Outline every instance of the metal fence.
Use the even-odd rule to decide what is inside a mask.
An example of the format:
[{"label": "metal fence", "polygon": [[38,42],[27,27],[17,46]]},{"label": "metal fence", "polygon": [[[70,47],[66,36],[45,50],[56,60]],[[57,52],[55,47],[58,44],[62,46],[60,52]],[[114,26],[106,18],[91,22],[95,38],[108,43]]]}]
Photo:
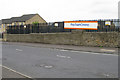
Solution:
[{"label": "metal fence", "polygon": [[63,32],[71,32],[71,30],[65,30],[64,27],[64,23],[62,22],[57,22],[58,26],[55,26],[55,23],[44,23],[34,24],[30,24],[23,26],[25,25],[21,25],[9,26],[7,28],[7,33],[10,34],[23,34],[36,33],[50,33]]},{"label": "metal fence", "polygon": [[[7,26],[7,33],[10,34],[22,34],[37,33],[49,33],[64,32],[70,32],[73,30],[69,29],[64,29],[64,22],[55,22],[51,23],[44,23],[34,24],[30,24],[23,26],[25,25],[17,25],[11,26]],[[98,20],[98,30],[84,30],[87,32],[114,32],[112,31],[116,32],[120,32],[120,20],[119,19],[115,19],[113,20]],[[105,23],[106,21],[110,21],[110,25],[106,25]]]},{"label": "metal fence", "polygon": [[[98,22],[98,30],[85,30],[88,32],[120,32],[120,19],[108,19],[110,20],[105,19],[107,20],[97,20]],[[106,25],[106,21],[111,23],[109,24],[111,25]]]},{"label": "metal fence", "polygon": [[0,34],[0,38],[3,38],[3,34],[1,32]]}]

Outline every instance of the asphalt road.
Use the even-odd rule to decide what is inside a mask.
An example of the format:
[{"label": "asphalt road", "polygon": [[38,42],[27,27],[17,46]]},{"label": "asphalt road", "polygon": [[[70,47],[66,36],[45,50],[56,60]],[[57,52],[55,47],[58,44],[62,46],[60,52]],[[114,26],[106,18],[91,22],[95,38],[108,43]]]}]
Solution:
[{"label": "asphalt road", "polygon": [[[56,49],[46,48],[32,47],[28,46],[16,45],[3,44],[2,47],[2,64],[7,67],[18,72],[31,77],[34,78],[117,78],[118,76],[118,56],[116,55],[111,55],[95,53],[89,52],[65,50]],[[5,74],[4,70],[3,73],[4,74]]]}]

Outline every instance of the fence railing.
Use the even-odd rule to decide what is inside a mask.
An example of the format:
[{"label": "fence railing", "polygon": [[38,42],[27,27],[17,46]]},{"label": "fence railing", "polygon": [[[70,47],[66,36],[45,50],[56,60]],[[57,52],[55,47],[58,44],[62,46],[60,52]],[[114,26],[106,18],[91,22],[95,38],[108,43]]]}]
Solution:
[{"label": "fence railing", "polygon": [[120,27],[113,28],[107,27],[105,28],[98,28],[98,30],[84,30],[87,32],[120,32]]},{"label": "fence railing", "polygon": [[[10,34],[22,34],[37,33],[49,33],[64,32],[70,32],[73,30],[69,29],[64,29],[64,22],[55,22],[53,23],[43,23],[35,24],[21,25],[7,26],[7,33]],[[120,20],[115,20],[111,21],[111,25],[105,25],[105,21],[99,20],[98,23],[98,30],[85,30],[83,31],[90,32],[120,32]],[[57,23],[57,27],[55,24]]]},{"label": "fence railing", "polygon": [[1,32],[0,34],[0,38],[3,38],[3,36]]},{"label": "fence railing", "polygon": [[58,26],[53,25],[56,23],[46,23],[34,24],[30,24],[23,26],[25,25],[20,25],[8,26],[7,29],[7,33],[10,34],[23,34],[36,33],[50,33],[63,32],[71,32],[71,30],[66,30],[65,31],[64,26],[63,22],[59,23],[58,22]]}]

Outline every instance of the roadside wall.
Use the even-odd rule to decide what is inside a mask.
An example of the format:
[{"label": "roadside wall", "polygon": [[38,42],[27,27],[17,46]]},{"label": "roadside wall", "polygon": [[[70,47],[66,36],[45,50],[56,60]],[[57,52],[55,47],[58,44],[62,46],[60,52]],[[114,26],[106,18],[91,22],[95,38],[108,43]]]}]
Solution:
[{"label": "roadside wall", "polygon": [[85,46],[93,46],[97,47],[97,46],[101,47],[99,46],[108,47],[118,47],[119,45],[118,41],[120,37],[119,34],[120,33],[114,32],[106,32],[108,33],[104,32],[75,32],[77,31],[70,33],[47,33],[31,34],[4,34],[4,38],[5,38],[4,40],[12,42],[26,42],[39,43],[54,44],[70,45]]}]

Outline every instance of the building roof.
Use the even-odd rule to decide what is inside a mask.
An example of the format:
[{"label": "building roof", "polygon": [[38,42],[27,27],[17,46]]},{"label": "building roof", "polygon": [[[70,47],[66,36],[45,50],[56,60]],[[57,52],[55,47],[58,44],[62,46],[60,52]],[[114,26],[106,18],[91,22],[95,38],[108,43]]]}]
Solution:
[{"label": "building roof", "polygon": [[13,17],[9,19],[2,19],[2,24],[11,24],[13,22],[26,22],[24,21],[28,20],[34,16],[38,14],[27,14],[29,15],[24,15],[20,17]]},{"label": "building roof", "polygon": [[8,24],[12,23],[10,19],[2,19],[2,24]]},{"label": "building roof", "polygon": [[23,21],[29,20],[31,18],[37,14],[31,14],[29,15],[23,15],[20,20]]}]

